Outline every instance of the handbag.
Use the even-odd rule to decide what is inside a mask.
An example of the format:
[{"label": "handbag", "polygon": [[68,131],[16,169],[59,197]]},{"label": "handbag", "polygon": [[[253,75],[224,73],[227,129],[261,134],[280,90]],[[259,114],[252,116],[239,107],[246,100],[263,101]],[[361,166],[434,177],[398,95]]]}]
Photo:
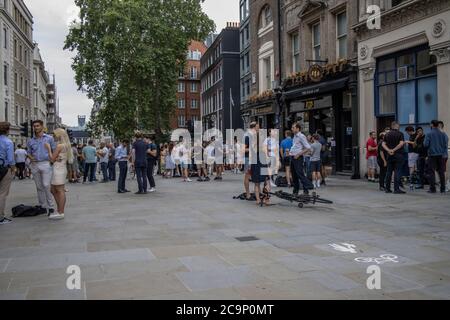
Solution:
[{"label": "handbag", "polygon": [[4,166],[5,161],[2,159],[0,159],[0,183],[6,175],[7,173],[8,175],[9,167]]}]

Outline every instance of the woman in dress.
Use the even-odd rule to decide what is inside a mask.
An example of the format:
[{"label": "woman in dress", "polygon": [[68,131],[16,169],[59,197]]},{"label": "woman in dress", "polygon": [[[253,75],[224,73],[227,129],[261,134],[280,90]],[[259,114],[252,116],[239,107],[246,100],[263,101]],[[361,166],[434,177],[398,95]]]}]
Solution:
[{"label": "woman in dress", "polygon": [[174,144],[172,143],[170,143],[168,149],[166,153],[165,164],[165,172],[166,170],[165,178],[171,178],[176,165],[172,155],[174,148]]},{"label": "woman in dress", "polygon": [[59,220],[64,219],[64,213],[66,201],[65,188],[67,173],[67,164],[72,164],[74,159],[70,140],[65,130],[59,128],[54,131],[54,138],[57,145],[56,149],[52,152],[50,145],[46,144],[49,154],[50,159],[53,164],[53,174],[51,184],[51,191],[55,199],[57,206],[57,213],[51,214],[49,217],[50,220]]}]

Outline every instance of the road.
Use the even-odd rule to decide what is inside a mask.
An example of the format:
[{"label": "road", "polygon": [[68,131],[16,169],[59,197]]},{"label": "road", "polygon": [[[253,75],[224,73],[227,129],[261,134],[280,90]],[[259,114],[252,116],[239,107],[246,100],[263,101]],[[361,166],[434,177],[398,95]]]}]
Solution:
[{"label": "road", "polygon": [[[377,192],[377,185],[345,178],[332,178],[320,195],[334,201],[333,205],[307,206],[303,209],[279,199],[271,199],[275,206],[260,208],[250,202],[231,199],[242,191],[242,175],[227,173],[222,182],[184,183],[177,179],[167,180],[157,179],[157,192],[149,195],[117,194],[114,184],[70,185],[65,221],[48,221],[45,216],[15,219],[11,225],[0,226],[0,299],[282,299],[450,299],[450,240],[449,195],[430,195],[423,191],[402,195],[388,195]],[[6,210],[17,204],[37,204],[33,181],[14,181]],[[81,289],[69,290],[66,284],[68,277],[67,268],[72,265],[80,266]],[[379,265],[381,289],[369,290],[367,286],[369,265]],[[373,260],[387,253],[398,258]],[[137,191],[136,181],[127,181],[131,190]],[[356,258],[373,258],[372,262],[357,262]],[[251,241],[239,241],[239,237],[256,237]]]}]

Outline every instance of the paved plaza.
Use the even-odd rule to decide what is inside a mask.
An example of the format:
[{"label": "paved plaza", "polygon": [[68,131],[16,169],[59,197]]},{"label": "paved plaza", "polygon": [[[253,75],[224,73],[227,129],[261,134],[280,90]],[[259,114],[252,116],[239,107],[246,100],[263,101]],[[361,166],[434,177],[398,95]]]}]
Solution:
[{"label": "paved plaza", "polygon": [[[260,208],[252,202],[231,199],[242,191],[242,176],[227,173],[222,182],[198,183],[183,183],[178,179],[167,180],[157,179],[158,193],[138,196],[132,193],[121,195],[116,193],[114,184],[70,185],[65,221],[49,222],[45,216],[15,219],[11,225],[0,226],[0,299],[298,299],[450,299],[450,195],[428,195],[424,190],[402,196],[379,193],[375,184],[334,177],[320,194],[334,201],[333,205],[307,206],[303,209],[282,200],[272,198],[275,206]],[[17,204],[36,204],[33,181],[14,181],[6,210]],[[68,290],[66,268],[77,264],[81,269],[81,290]],[[378,263],[381,270],[381,290],[368,290],[366,283],[369,275],[366,268]],[[369,261],[360,258],[377,258],[387,254],[393,255],[386,260]],[[128,181],[129,188],[137,192],[136,181]],[[254,241],[238,241],[239,237],[256,237]],[[341,252],[329,245],[336,244],[348,249]]]}]

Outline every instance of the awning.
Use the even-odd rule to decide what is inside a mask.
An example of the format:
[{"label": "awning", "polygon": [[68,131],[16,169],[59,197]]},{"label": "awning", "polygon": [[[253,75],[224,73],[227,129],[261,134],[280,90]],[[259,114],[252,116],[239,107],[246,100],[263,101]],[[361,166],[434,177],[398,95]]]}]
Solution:
[{"label": "awning", "polygon": [[297,88],[284,92],[284,96],[285,100],[305,99],[319,96],[333,91],[342,89],[347,87],[349,79],[348,77],[338,79],[324,82],[313,85],[302,87]]}]

